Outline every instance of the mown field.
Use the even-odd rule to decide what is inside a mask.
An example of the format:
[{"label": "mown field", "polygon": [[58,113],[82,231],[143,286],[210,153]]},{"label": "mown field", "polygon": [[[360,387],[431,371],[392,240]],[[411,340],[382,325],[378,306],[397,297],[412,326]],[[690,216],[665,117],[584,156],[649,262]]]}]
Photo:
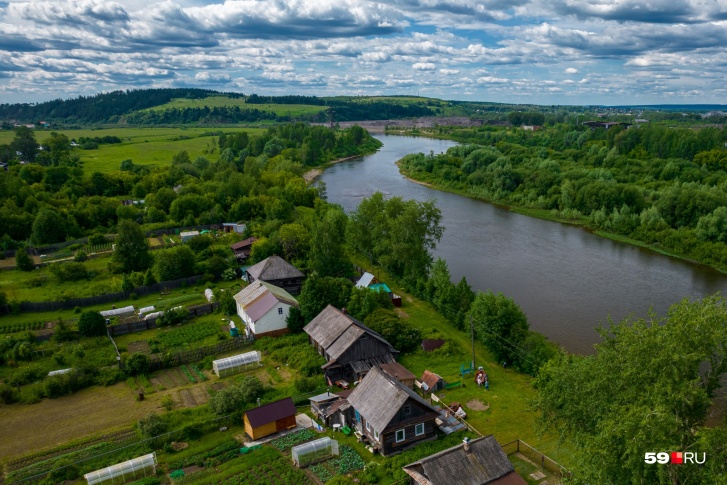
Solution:
[{"label": "mown field", "polygon": [[[192,160],[199,156],[205,156],[214,160],[219,153],[216,143],[217,137],[211,133],[221,131],[227,133],[245,131],[251,134],[259,134],[265,130],[261,128],[109,128],[107,129],[57,130],[57,132],[77,140],[81,137],[93,137],[116,136],[122,139],[121,144],[101,144],[98,149],[90,150],[74,149],[73,152],[79,155],[87,172],[111,172],[118,171],[122,160],[131,159],[135,164],[146,165],[152,164],[162,166],[170,165],[173,155],[181,151],[187,151]],[[14,137],[14,132],[3,130],[0,134],[0,144],[10,143]],[[49,137],[53,129],[35,131],[36,138],[40,144]]]},{"label": "mown field", "polygon": [[272,112],[278,115],[285,115],[296,116],[316,114],[326,109],[325,106],[290,104],[247,104],[244,98],[230,98],[223,96],[211,96],[203,99],[191,99],[177,98],[165,104],[149,108],[141,111],[164,111],[168,109],[202,108],[207,107],[211,108],[240,106],[241,108],[252,109],[268,112]]}]

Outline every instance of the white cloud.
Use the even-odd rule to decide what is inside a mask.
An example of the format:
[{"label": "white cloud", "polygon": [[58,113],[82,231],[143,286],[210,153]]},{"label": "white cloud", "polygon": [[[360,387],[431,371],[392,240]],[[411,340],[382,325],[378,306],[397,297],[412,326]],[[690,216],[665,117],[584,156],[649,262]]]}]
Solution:
[{"label": "white cloud", "polygon": [[419,62],[412,65],[412,69],[416,70],[427,71],[431,71],[436,69],[436,65],[434,63],[426,62]]},{"label": "white cloud", "polygon": [[456,69],[440,69],[439,72],[440,74],[447,75],[455,75],[460,73],[460,70]]},{"label": "white cloud", "polygon": [[575,74],[579,72],[579,70],[575,68],[571,67],[569,67],[565,69],[564,72],[568,74]]}]

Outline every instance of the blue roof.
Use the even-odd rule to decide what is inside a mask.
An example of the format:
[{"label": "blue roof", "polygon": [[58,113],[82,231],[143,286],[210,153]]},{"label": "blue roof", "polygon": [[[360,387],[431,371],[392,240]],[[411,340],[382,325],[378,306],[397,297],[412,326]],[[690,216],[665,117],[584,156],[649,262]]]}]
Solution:
[{"label": "blue roof", "polygon": [[368,288],[373,290],[375,291],[391,293],[391,289],[384,283],[376,283],[378,284],[373,284],[368,286]]}]

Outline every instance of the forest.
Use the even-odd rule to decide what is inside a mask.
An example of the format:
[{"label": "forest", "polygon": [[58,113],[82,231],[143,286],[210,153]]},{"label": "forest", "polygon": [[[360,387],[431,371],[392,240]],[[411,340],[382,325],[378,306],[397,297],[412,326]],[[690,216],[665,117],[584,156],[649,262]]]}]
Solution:
[{"label": "forest", "polygon": [[727,130],[711,126],[699,128],[657,125],[615,126],[609,129],[557,124],[537,131],[527,131],[517,128],[440,129],[442,135],[465,143],[440,155],[412,154],[401,160],[401,170],[410,177],[471,196],[529,210],[542,217],[582,224],[602,233],[648,245],[664,252],[696,260],[727,271],[727,144]]}]

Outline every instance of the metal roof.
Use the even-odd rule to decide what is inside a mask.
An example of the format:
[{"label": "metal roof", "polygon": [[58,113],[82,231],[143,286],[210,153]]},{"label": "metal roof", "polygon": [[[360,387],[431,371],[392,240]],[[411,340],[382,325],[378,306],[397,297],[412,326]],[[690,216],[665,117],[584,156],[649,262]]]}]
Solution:
[{"label": "metal roof", "polygon": [[410,398],[433,412],[437,412],[433,407],[417,394],[378,368],[374,366],[348,397],[347,400],[351,405],[377,432],[383,432],[400,409],[403,404]]},{"label": "metal roof", "polygon": [[276,255],[273,255],[248,268],[247,271],[254,279],[275,280],[295,278],[299,278],[305,276],[302,272],[291,264]]},{"label": "metal roof", "polygon": [[416,376],[410,371],[402,365],[396,362],[378,365],[382,370],[391,376],[399,380],[405,380],[416,379]]},{"label": "metal roof", "polygon": [[246,412],[245,414],[249,423],[254,429],[264,425],[296,414],[296,409],[294,404],[292,398],[288,397],[283,399],[264,405]]},{"label": "metal roof", "polygon": [[514,472],[514,468],[495,438],[491,435],[469,441],[469,452],[464,450],[464,443],[427,457],[403,467],[404,472],[415,478],[422,477],[431,485],[448,485],[454,483],[461,485],[510,484],[526,484],[526,482]]},{"label": "metal roof", "polygon": [[285,303],[292,306],[298,306],[297,300],[283,289],[269,283],[257,280],[239,292],[234,297],[235,301],[239,304],[248,316],[255,322],[279,303]]},{"label": "metal roof", "polygon": [[369,286],[372,282],[374,278],[374,275],[368,272],[365,272],[358,281],[355,286],[358,288],[365,288]]}]

